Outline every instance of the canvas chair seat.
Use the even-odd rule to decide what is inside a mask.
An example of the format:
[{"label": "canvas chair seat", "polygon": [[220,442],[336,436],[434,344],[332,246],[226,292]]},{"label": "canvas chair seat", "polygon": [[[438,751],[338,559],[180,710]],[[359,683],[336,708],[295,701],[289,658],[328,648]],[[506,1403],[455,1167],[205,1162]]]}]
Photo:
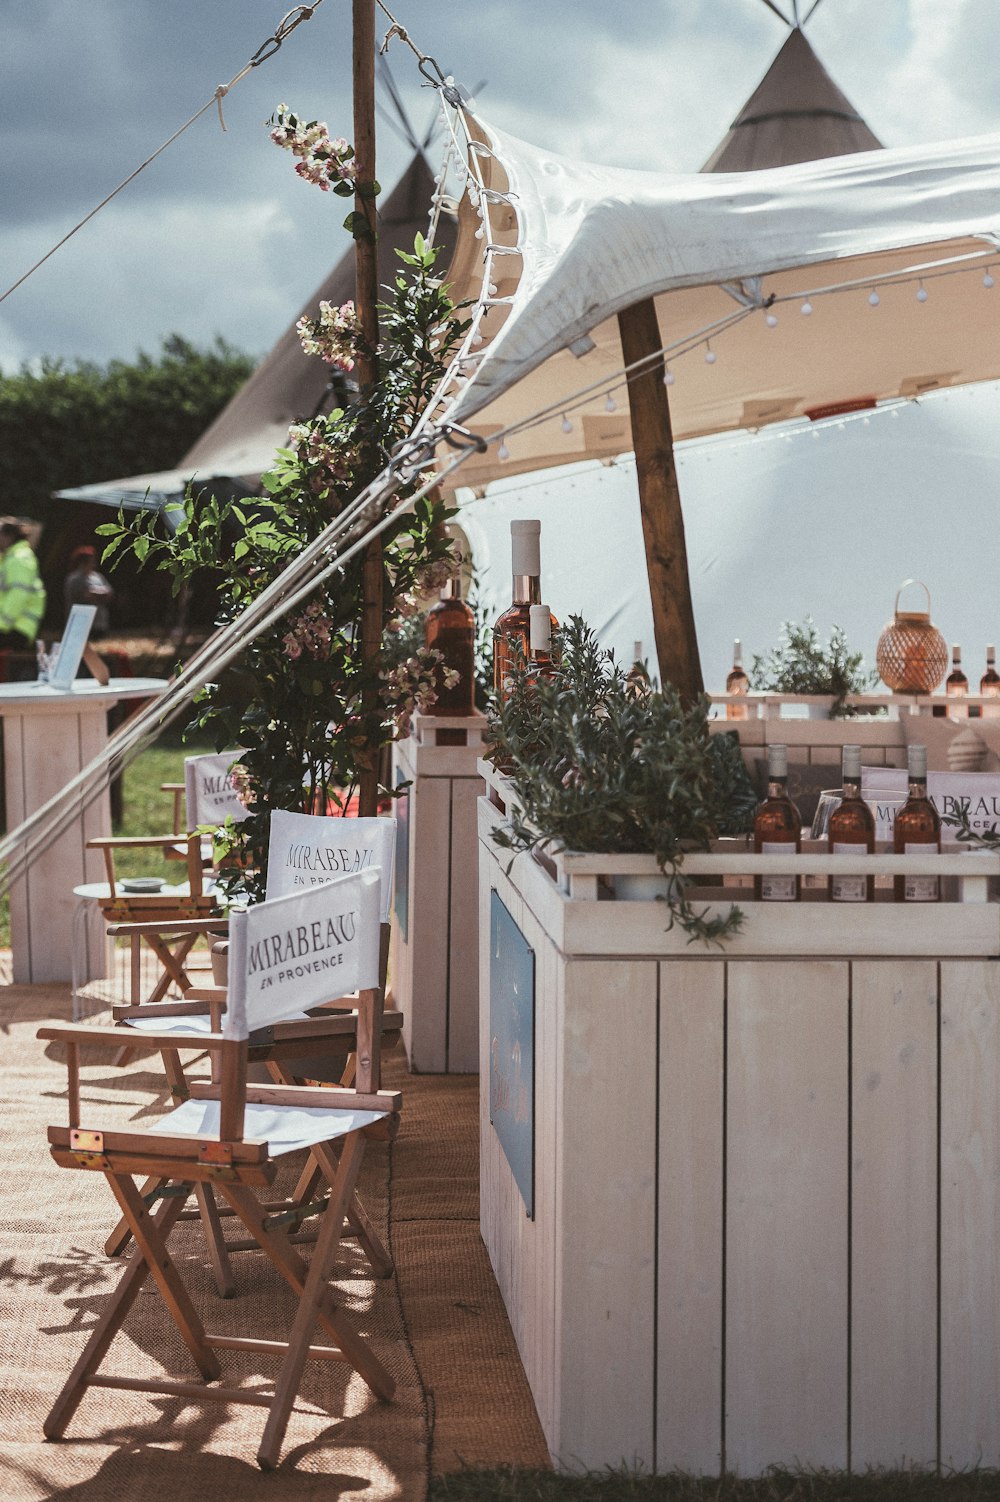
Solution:
[{"label": "canvas chair seat", "polygon": [[[121,1025],[132,1028],[140,1032],[157,1033],[171,1033],[180,1036],[188,1036],[199,1033],[209,1034],[212,1030],[211,1016],[207,1013],[192,1013],[178,1016],[156,1014],[150,1017],[129,1016],[121,1018]],[[311,1020],[309,1013],[300,1012],[285,1020],[305,1023]]]},{"label": "canvas chair seat", "polygon": [[[269,1156],[277,1157],[327,1141],[332,1141],[373,1124],[384,1116],[384,1112],[285,1106],[279,1107],[246,1103],[244,1128],[246,1140],[266,1141]],[[220,1126],[220,1103],[214,1100],[189,1100],[155,1122],[148,1130],[160,1134],[218,1137]]]}]

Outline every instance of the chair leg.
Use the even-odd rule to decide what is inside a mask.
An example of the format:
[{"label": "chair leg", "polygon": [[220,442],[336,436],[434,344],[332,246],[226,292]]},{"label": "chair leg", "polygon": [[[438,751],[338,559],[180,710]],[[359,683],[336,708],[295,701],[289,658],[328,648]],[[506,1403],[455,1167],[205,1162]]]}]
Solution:
[{"label": "chair leg", "polygon": [[199,1182],[195,1186],[195,1192],[216,1287],[221,1298],[231,1298],[235,1292],[235,1283],[213,1189],[210,1184]]},{"label": "chair leg", "polygon": [[[124,1252],[132,1238],[132,1233],[126,1218],[122,1217],[107,1240],[104,1247],[105,1254],[109,1257],[118,1257]],[[152,1177],[145,1180],[139,1192],[143,1199],[152,1192],[163,1187],[167,1180],[161,1177]]]},{"label": "chair leg", "polygon": [[356,1132],[344,1142],[337,1176],[303,1288],[257,1456],[261,1469],[274,1470],[308,1355],[311,1333],[318,1318],[325,1314],[324,1324],[332,1328],[341,1350],[361,1377],[379,1397],[391,1398],[396,1387],[392,1379],[344,1317],[342,1311],[333,1309],[327,1284],[338,1250],[344,1221],[364,1152],[365,1140]]},{"label": "chair leg", "polygon": [[[62,1437],[86,1391],[90,1377],[95,1373],[151,1271],[145,1252],[138,1245],[133,1252],[120,1280],[44,1423],[43,1430],[47,1439],[56,1440]],[[165,1238],[179,1217],[185,1202],[183,1198],[177,1197],[164,1202],[151,1220],[158,1238]]]},{"label": "chair leg", "polygon": [[[218,1360],[205,1342],[205,1332],[188,1294],[170,1258],[156,1223],[149,1213],[131,1178],[121,1174],[107,1173],[108,1181],[128,1222],[137,1246],[142,1253],[170,1313],[202,1376],[208,1381],[216,1380],[222,1374]],[[178,1196],[181,1205],[187,1196]]]},{"label": "chair leg", "polygon": [[[346,1220],[355,1234],[376,1278],[390,1278],[394,1272],[394,1265],[391,1256],[380,1240],[356,1191],[352,1189],[346,1212]],[[324,1176],[331,1187],[335,1184],[339,1166],[338,1154],[329,1143],[318,1144],[311,1150],[322,1169]]]}]

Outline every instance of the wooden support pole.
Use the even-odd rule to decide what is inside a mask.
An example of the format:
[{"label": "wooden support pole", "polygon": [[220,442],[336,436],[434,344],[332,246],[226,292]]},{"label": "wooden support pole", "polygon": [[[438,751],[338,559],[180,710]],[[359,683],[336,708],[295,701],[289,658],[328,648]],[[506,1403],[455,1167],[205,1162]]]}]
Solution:
[{"label": "wooden support pole", "polygon": [[673,683],[688,706],[704,691],[690,589],[683,522],[662,356],[657,357],[662,345],[654,302],[649,298],[619,313],[618,320],[625,366],[649,358],[648,365],[628,381],[628,393],[653,620],[655,645],[661,683]]},{"label": "wooden support pole", "polygon": [[[359,184],[372,184],[376,179],[375,100],[375,0],[353,0],[353,101],[355,157]],[[355,198],[355,211],[367,219],[371,234],[355,237],[356,309],[368,351],[362,353],[356,364],[361,400],[365,398],[377,378],[378,312],[378,287],[375,198],[359,192]],[[366,663],[374,662],[380,650],[382,637],[384,577],[381,538],[371,541],[363,556],[362,656]],[[370,765],[363,766],[359,781],[359,814],[364,817],[377,813],[378,757],[370,744],[366,751]],[[376,695],[368,695],[365,704],[366,716],[377,710]]]}]

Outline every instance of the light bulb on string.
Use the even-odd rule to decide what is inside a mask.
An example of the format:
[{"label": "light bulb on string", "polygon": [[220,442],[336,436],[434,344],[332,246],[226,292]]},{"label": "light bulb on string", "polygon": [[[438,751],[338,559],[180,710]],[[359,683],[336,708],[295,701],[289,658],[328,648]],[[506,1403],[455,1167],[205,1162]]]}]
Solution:
[{"label": "light bulb on string", "polygon": [[497,457],[499,461],[504,462],[508,460],[510,456],[509,450],[505,440],[502,440],[497,451]]},{"label": "light bulb on string", "polygon": [[881,301],[880,296],[877,290],[874,287],[869,294],[868,299],[868,303],[873,309],[879,306]]},{"label": "light bulb on string", "polygon": [[706,341],[706,352],[704,356],[705,363],[710,365],[716,363],[717,357],[716,353],[712,350],[710,341]]},{"label": "light bulb on string", "polygon": [[674,385],[675,381],[675,377],[674,373],[669,366],[666,366],[663,378],[664,384],[669,387]]},{"label": "light bulb on string", "polygon": [[608,393],[605,403],[605,410],[610,413],[617,410],[615,401],[611,393]]},{"label": "light bulb on string", "polygon": [[765,323],[768,328],[775,328],[779,324],[778,315],[772,311],[768,311],[765,316]]},{"label": "light bulb on string", "polygon": [[806,299],[802,304],[800,308],[800,312],[803,316],[807,316],[811,315],[813,311],[813,306],[807,297]]},{"label": "light bulb on string", "polygon": [[928,299],[928,293],[921,280],[919,283],[916,295],[916,300],[921,303],[925,303]]},{"label": "light bulb on string", "polygon": [[995,284],[995,279],[990,268],[988,269],[984,275],[982,281],[983,288],[989,289],[993,288]]},{"label": "light bulb on string", "polygon": [[561,422],[561,429],[563,433],[568,434],[573,431],[573,424],[567,415],[563,414]]}]

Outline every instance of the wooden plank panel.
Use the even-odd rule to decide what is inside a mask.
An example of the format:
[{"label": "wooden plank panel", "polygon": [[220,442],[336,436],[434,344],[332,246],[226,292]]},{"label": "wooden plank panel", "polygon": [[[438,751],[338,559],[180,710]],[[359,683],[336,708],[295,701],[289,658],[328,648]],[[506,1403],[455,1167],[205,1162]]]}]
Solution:
[{"label": "wooden plank panel", "polygon": [[1000,1465],[1000,1118],[1000,968],[995,963],[971,961],[941,965],[941,1463],[957,1467]]},{"label": "wooden plank panel", "polygon": [[937,964],[932,961],[861,961],[852,966],[852,1153],[851,1467],[930,1465],[936,1461],[937,1341]]},{"label": "wooden plank panel", "polygon": [[848,970],[843,962],[732,962],[728,966],[726,1375],[726,1465],[742,1474],[756,1474],[771,1463],[842,1468],[847,1462]]},{"label": "wooden plank panel", "polygon": [[560,1425],[555,1437],[556,1454],[568,1465],[603,1466],[611,1456],[651,1469],[654,1461],[654,1346],[656,1150],[656,1049],[657,965],[623,958],[613,962],[566,962],[562,1071],[561,1179],[557,1190],[562,1206],[561,1268],[562,1294],[558,1354]]},{"label": "wooden plank panel", "polygon": [[450,783],[445,779],[425,779],[418,776],[410,791],[410,833],[409,942],[411,970],[411,993],[402,1009],[404,1013],[403,1039],[410,1067],[418,1072],[442,1072],[446,1071],[448,958],[448,878],[450,851]]},{"label": "wooden plank panel", "polygon": [[696,1474],[718,1474],[722,1465],[723,1208],[725,963],[721,960],[671,961],[660,965],[659,1200],[656,1456],[658,1470],[681,1469]]},{"label": "wooden plank panel", "polygon": [[451,830],[449,884],[450,896],[450,949],[448,1003],[447,1068],[449,1072],[475,1073],[479,1068],[478,961],[478,897],[476,875],[478,858],[477,805],[482,786],[481,779],[462,778],[451,781]]}]

